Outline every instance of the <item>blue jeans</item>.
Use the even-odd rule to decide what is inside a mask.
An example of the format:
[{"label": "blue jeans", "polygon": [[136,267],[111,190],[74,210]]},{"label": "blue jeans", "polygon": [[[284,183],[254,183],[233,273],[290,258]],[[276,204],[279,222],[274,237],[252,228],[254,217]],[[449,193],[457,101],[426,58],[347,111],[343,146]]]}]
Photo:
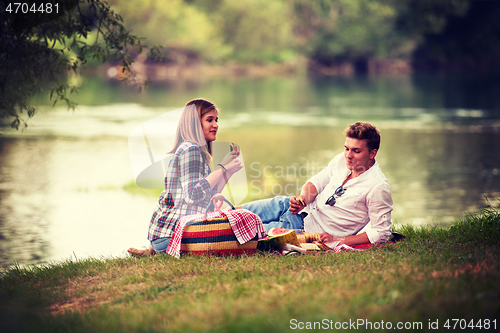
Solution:
[{"label": "blue jeans", "polygon": [[171,237],[167,237],[165,238],[160,238],[153,241],[151,241],[151,245],[156,252],[165,252],[168,247],[169,243],[170,243]]},{"label": "blue jeans", "polygon": [[289,202],[290,198],[285,196],[278,196],[268,199],[258,200],[253,202],[242,204],[241,207],[254,213],[260,217],[267,231],[273,228],[283,228],[296,230],[296,233],[300,233],[304,232],[304,222],[302,216],[299,214],[292,214],[289,210],[290,205]]}]

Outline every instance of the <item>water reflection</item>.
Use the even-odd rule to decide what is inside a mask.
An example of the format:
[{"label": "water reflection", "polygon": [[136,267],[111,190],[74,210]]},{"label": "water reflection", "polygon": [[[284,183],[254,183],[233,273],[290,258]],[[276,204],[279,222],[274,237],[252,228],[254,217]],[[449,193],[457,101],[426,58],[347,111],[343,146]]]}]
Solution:
[{"label": "water reflection", "polygon": [[50,245],[50,240],[47,236],[47,231],[50,223],[46,218],[51,209],[51,204],[45,194],[50,191],[50,180],[45,176],[50,174],[47,169],[48,165],[44,163],[37,163],[37,156],[42,155],[49,156],[53,149],[52,145],[41,145],[35,140],[0,139],[0,152],[1,178],[0,198],[1,202],[0,209],[0,259],[2,263],[16,257],[19,261],[28,262],[36,262],[47,256]]},{"label": "water reflection", "polygon": [[53,260],[61,260],[78,257],[120,255],[122,251],[132,244],[143,244],[143,231],[147,226],[147,217],[154,207],[155,201],[125,193],[121,187],[131,179],[130,165],[127,154],[127,145],[119,140],[100,139],[88,140],[75,140],[71,138],[49,138],[35,139],[29,138],[1,139],[1,173],[0,242],[1,250],[0,265],[11,264],[15,260],[22,264]]},{"label": "water reflection", "polygon": [[222,109],[218,140],[237,142],[245,154],[246,169],[249,182],[247,201],[280,194],[294,195],[308,178],[325,166],[332,157],[342,150],[344,140],[342,132],[348,124],[361,119],[371,121],[382,130],[382,143],[378,160],[392,187],[395,205],[394,220],[398,223],[446,223],[467,211],[473,211],[486,203],[485,196],[495,205],[500,193],[500,120],[494,108],[478,109],[456,106],[448,108],[443,107],[443,95],[428,93],[426,107],[418,107],[423,91],[415,88],[410,77],[397,79],[359,80],[338,79],[329,82],[279,79],[242,80],[235,82],[216,81],[212,84],[191,87],[189,91],[163,92],[153,90],[136,98],[134,103],[108,104],[133,99],[127,91],[117,94],[114,87],[98,86],[109,101],[93,106],[82,106],[74,113],[59,109],[40,113],[31,121],[29,129],[22,134],[2,127],[0,141],[0,266],[7,266],[15,261],[24,264],[93,256],[121,256],[128,247],[145,245],[149,218],[156,205],[157,197],[133,194],[123,189],[133,178],[128,152],[127,139],[132,130],[142,123],[167,111],[177,108],[193,97],[210,96]]},{"label": "water reflection", "polygon": [[[177,108],[195,96],[208,98],[216,102],[223,112],[235,113],[259,110],[295,113],[317,108],[330,110],[334,112],[341,108],[440,110],[451,110],[455,109],[493,111],[500,118],[500,98],[498,94],[500,83],[497,72],[481,74],[474,73],[464,74],[423,74],[388,76],[308,77],[302,75],[283,77],[250,78],[242,77],[221,78],[208,80],[201,77],[195,81],[180,81],[155,83],[146,90],[139,94],[135,87],[124,88],[123,84],[116,82],[108,82],[98,77],[85,77],[78,95],[72,96],[80,105],[97,106],[121,103],[126,104],[134,103],[149,107]],[[52,105],[44,95],[37,99],[36,103]]]}]

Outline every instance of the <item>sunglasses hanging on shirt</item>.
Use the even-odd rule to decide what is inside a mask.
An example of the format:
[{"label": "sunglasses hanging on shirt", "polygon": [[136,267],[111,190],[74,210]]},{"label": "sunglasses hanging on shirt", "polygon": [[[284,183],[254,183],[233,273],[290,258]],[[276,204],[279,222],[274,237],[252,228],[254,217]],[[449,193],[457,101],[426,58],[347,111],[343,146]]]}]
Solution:
[{"label": "sunglasses hanging on shirt", "polygon": [[345,193],[346,189],[343,188],[343,185],[340,185],[335,191],[327,200],[325,204],[327,205],[334,206],[336,202],[336,197],[340,197],[341,196]]}]

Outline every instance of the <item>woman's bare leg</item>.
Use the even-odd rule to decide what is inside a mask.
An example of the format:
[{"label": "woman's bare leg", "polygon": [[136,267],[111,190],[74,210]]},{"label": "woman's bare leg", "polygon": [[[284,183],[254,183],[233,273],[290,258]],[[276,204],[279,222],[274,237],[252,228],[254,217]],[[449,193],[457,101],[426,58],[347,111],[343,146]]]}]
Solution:
[{"label": "woman's bare leg", "polygon": [[144,256],[155,255],[156,253],[152,246],[148,246],[150,247],[146,249],[141,249],[141,250],[133,248],[130,248],[126,251],[132,256]]}]

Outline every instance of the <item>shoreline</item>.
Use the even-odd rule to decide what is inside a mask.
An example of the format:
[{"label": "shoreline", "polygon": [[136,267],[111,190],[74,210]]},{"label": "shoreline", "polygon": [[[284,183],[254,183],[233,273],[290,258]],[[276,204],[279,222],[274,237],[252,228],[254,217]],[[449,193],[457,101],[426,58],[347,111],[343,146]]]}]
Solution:
[{"label": "shoreline", "polygon": [[[362,75],[403,76],[420,73],[468,73],[472,71],[478,73],[487,73],[492,71],[493,66],[489,64],[472,65],[468,64],[426,64],[416,63],[406,59],[374,60],[358,63],[346,61],[327,65],[312,61],[303,60],[287,63],[263,64],[247,64],[235,62],[229,62],[225,64],[209,64],[196,60],[183,63],[175,62],[156,62],[148,60],[144,57],[137,57],[132,67],[138,81],[144,81],[148,79],[152,82],[170,82],[178,80],[193,80],[219,78],[238,78],[242,77],[259,78],[296,75],[301,73],[309,76],[328,77],[348,77],[356,75]],[[118,81],[123,80],[122,67],[116,64],[98,66],[86,68],[84,72],[100,76],[112,81]]]}]

